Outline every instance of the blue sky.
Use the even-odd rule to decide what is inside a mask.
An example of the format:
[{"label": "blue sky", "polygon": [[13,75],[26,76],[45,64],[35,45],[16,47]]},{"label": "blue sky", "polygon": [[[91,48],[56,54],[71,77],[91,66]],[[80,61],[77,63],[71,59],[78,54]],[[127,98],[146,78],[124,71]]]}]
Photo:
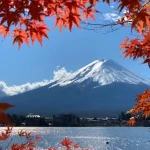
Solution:
[{"label": "blue sky", "polygon": [[[49,33],[50,40],[44,39],[42,48],[39,43],[35,43],[34,45],[29,47],[24,44],[18,52],[18,45],[12,46],[12,38],[7,38],[0,41],[0,68],[1,72],[0,77],[0,81],[4,81],[8,85],[19,85],[24,84],[28,82],[32,83],[37,81],[41,81],[45,79],[52,79],[54,70],[57,70],[64,67],[69,71],[75,71],[80,68],[97,59],[109,58],[114,60],[128,69],[144,77],[149,77],[150,70],[147,65],[141,65],[142,60],[134,61],[128,59],[124,59],[121,51],[119,45],[124,38],[131,35],[129,28],[123,28],[115,32],[107,34],[102,34],[105,30],[97,32],[74,28],[71,33],[65,29],[60,33],[58,29],[56,28]],[[98,7],[104,14],[108,13],[112,13],[112,9],[105,5],[100,6],[102,7]],[[100,15],[96,15],[97,22],[100,22]],[[47,21],[50,27],[51,25],[52,27],[51,20]]]}]

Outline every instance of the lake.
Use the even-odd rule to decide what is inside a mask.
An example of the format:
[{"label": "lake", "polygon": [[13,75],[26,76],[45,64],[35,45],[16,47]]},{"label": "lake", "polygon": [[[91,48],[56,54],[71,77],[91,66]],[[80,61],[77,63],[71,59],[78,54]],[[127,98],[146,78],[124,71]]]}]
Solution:
[{"label": "lake", "polygon": [[[47,147],[54,146],[59,146],[59,142],[65,137],[67,137],[71,139],[75,142],[80,144],[81,146],[86,148],[90,148],[90,150],[150,150],[150,135],[149,128],[143,127],[76,127],[72,128],[68,127],[67,128],[59,127],[50,127],[46,128],[42,127],[28,127],[30,128],[24,127],[17,127],[13,129],[13,132],[14,142],[18,141],[20,139],[17,139],[15,135],[17,134],[18,130],[22,130],[22,129],[37,135],[41,136],[42,140],[39,143],[39,148],[37,149],[43,149]],[[0,142],[0,146],[3,147],[5,146],[4,143]],[[106,142],[109,142],[109,145],[106,145]],[[5,128],[0,128],[0,130],[4,129]]]}]

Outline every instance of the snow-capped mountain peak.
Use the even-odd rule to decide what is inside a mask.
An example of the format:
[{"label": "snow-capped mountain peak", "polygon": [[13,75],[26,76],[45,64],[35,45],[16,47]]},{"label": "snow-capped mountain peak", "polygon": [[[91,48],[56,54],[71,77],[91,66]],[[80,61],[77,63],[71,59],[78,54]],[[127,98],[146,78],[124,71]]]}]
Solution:
[{"label": "snow-capped mountain peak", "polygon": [[150,82],[147,80],[137,76],[112,60],[105,59],[101,60],[97,60],[80,69],[75,72],[68,74],[67,76],[63,75],[60,79],[56,77],[59,80],[55,80],[49,84],[31,91],[20,94],[14,96],[6,97],[1,98],[1,102],[8,102],[17,107],[10,109],[9,113],[16,113],[23,114],[31,112],[33,113],[37,113],[37,109],[41,115],[66,114],[70,113],[75,114],[86,117],[104,117],[109,116],[107,117],[119,116],[120,112],[125,112],[132,108],[135,103],[135,97],[137,93],[143,92],[146,88],[150,87]]},{"label": "snow-capped mountain peak", "polygon": [[109,59],[103,59],[101,60],[96,60],[84,67],[72,73],[69,76],[53,85],[50,87],[53,87],[57,85],[62,86],[64,86],[77,83],[81,83],[84,81],[89,80],[99,83],[99,85],[105,85],[110,84],[116,82],[126,83],[133,84],[143,84],[150,85],[150,81],[146,79],[144,79],[140,77],[118,64],[114,61]]}]

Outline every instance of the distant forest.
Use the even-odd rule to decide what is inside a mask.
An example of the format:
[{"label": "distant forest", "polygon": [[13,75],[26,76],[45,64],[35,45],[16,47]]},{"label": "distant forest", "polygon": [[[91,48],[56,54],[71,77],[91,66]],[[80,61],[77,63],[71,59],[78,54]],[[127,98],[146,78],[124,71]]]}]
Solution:
[{"label": "distant forest", "polygon": [[[54,115],[50,117],[41,116],[37,115],[27,115],[27,116],[12,114],[14,115],[7,114],[8,118],[12,125],[17,127],[24,126],[31,126],[46,127],[50,126],[55,127],[55,126],[64,127],[77,127],[95,126],[128,126],[128,122],[129,120],[132,116],[123,112],[121,112],[118,118],[107,118],[109,117],[103,118],[99,118],[95,117],[91,118],[85,118],[87,117],[82,118],[74,114],[68,114]],[[141,116],[139,116],[135,126],[150,126],[150,117],[149,117],[146,119]],[[5,126],[6,125],[1,122],[0,124],[1,126]]]}]

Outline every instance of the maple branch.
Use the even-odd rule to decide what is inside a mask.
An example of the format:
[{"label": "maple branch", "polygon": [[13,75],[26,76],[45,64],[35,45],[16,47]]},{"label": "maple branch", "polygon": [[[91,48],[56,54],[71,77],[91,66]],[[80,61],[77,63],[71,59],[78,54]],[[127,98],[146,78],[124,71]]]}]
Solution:
[{"label": "maple branch", "polygon": [[91,23],[87,23],[83,21],[80,23],[87,25],[99,26],[104,27],[114,25],[118,25],[118,23],[114,22],[109,24],[105,21],[106,24],[96,23],[98,24]]},{"label": "maple branch", "polygon": [[108,32],[102,34],[107,34],[115,31],[118,30],[123,27],[123,25],[117,28],[113,29],[111,25],[111,31],[106,31]]},{"label": "maple branch", "polygon": [[[98,24],[93,23],[89,23],[83,22],[81,23],[87,26],[86,27],[82,27],[83,29],[90,30],[95,30],[93,31],[98,30],[105,28],[106,27],[110,27],[111,29],[111,31],[106,32],[108,33],[113,32],[119,29],[124,26],[124,24],[133,22],[129,20],[126,21],[124,21],[124,22],[119,24],[119,23],[112,21],[113,22],[108,21],[104,21],[106,22],[102,24],[103,23],[96,23]],[[115,28],[112,28],[116,26],[120,26],[118,27],[114,29]],[[89,27],[90,26],[92,27]]]},{"label": "maple branch", "polygon": [[150,0],[146,0],[148,1],[141,7],[141,9],[146,6],[146,5],[150,3]]},{"label": "maple branch", "polygon": [[27,140],[28,141],[23,144],[23,145],[27,145],[30,141],[31,142],[34,137],[33,135],[31,138]]},{"label": "maple branch", "polygon": [[5,149],[5,150],[9,150],[8,149],[13,140],[12,137],[10,141],[8,144]]}]

